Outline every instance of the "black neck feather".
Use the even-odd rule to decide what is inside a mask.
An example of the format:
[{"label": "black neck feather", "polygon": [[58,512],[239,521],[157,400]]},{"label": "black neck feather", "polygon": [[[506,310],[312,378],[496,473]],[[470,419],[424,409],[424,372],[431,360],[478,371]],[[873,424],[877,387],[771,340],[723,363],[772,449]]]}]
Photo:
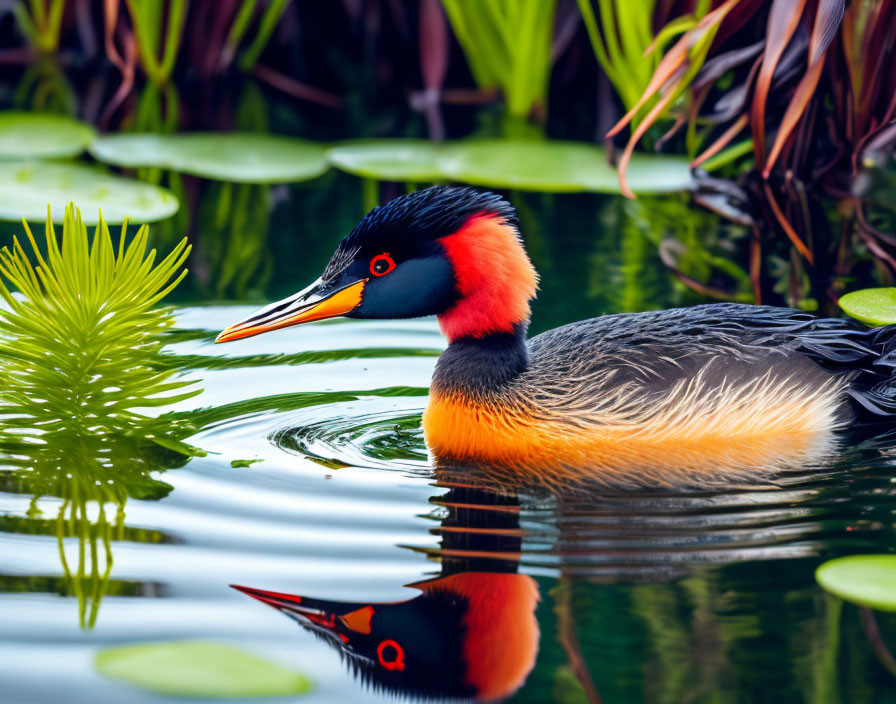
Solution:
[{"label": "black neck feather", "polygon": [[526,343],[527,324],[517,323],[511,332],[493,333],[483,337],[462,337],[454,340],[439,358],[433,377],[432,390],[439,393],[454,393],[477,399],[485,398],[500,390],[502,386],[526,369],[528,363]]}]

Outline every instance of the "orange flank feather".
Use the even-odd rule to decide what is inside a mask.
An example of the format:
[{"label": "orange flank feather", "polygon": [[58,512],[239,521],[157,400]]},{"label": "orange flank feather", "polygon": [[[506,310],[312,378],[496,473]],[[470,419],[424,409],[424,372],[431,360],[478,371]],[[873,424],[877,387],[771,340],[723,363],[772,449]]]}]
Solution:
[{"label": "orange flank feather", "polygon": [[514,573],[483,573],[467,572],[413,585],[429,594],[441,590],[467,599],[468,609],[464,619],[467,634],[464,644],[463,656],[467,667],[466,681],[476,690],[476,701],[494,701],[508,697],[520,687],[534,666],[538,648],[539,632],[535,611],[539,597],[537,585],[531,577]]},{"label": "orange flank feather", "polygon": [[535,296],[538,281],[536,272],[520,243],[517,229],[496,216],[483,214],[472,217],[460,230],[441,240],[454,267],[460,300],[451,308],[437,317],[442,331],[450,341],[466,336],[483,337],[491,333],[512,331],[515,324],[528,320],[530,311],[529,300]]},{"label": "orange flank feather", "polygon": [[577,415],[573,420],[561,409],[551,409],[550,401],[516,389],[511,403],[506,396],[483,401],[434,391],[422,419],[427,444],[437,459],[516,468],[523,477],[546,485],[584,478],[616,484],[642,484],[667,485],[695,480],[726,483],[824,459],[835,447],[834,431],[844,424],[838,410],[844,382],[833,379],[820,387],[766,374],[747,383],[708,388],[700,377],[675,384],[662,398],[633,397],[624,387],[608,388],[591,402],[590,416]]}]

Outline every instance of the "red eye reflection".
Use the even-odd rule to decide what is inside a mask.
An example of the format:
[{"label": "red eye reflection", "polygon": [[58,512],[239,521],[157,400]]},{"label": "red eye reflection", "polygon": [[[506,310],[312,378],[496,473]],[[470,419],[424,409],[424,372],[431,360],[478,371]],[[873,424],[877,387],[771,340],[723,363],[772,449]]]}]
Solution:
[{"label": "red eye reflection", "polygon": [[379,662],[386,670],[393,671],[397,670],[402,672],[405,668],[404,657],[404,652],[401,646],[395,640],[384,640],[379,645],[377,649],[377,654]]},{"label": "red eye reflection", "polygon": [[382,276],[392,271],[396,266],[394,261],[388,253],[383,253],[376,256],[371,260],[370,267],[371,273],[375,276]]}]

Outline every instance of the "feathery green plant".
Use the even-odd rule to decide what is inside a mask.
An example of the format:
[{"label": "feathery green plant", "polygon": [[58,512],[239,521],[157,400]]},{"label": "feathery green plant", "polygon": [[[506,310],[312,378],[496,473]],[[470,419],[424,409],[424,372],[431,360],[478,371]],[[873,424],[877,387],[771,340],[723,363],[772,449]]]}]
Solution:
[{"label": "feathery green plant", "polygon": [[[0,250],[0,294],[10,308],[0,312],[0,352],[4,353],[0,365],[4,378],[0,385],[0,400],[14,398],[16,403],[30,406],[36,400],[59,411],[58,422],[67,424],[77,419],[85,408],[97,408],[106,424],[125,431],[140,415],[131,410],[138,398],[140,407],[159,406],[193,395],[192,391],[172,397],[169,393],[184,388],[186,382],[170,380],[174,370],[158,368],[158,357],[162,344],[159,335],[173,324],[169,312],[152,308],[187,275],[182,267],[191,249],[185,238],[155,267],[155,249],[146,254],[148,227],[144,224],[129,244],[125,245],[126,221],[122,228],[117,254],[101,214],[91,245],[79,211],[70,204],[66,210],[61,248],[49,217],[45,228],[47,255],[45,259],[26,223],[24,228],[38,264],[34,267],[17,237],[12,248]],[[22,296],[13,296],[6,283],[16,287]]]},{"label": "feathery green plant", "polygon": [[[81,627],[94,625],[100,602],[109,587],[112,564],[112,540],[124,536],[124,507],[128,497],[159,498],[171,489],[150,474],[180,464],[199,452],[180,441],[196,430],[187,419],[149,415],[147,411],[200,393],[190,382],[172,378],[176,370],[165,364],[160,335],[174,323],[170,310],[153,307],[184,278],[183,265],[190,251],[185,238],[158,264],[155,249],[147,253],[148,228],[144,225],[127,245],[125,224],[116,249],[101,214],[91,242],[80,213],[71,203],[66,209],[60,246],[48,212],[44,255],[26,223],[25,231],[36,265],[18,240],[0,251],[0,296],[6,304],[0,314],[0,476],[22,483],[22,490],[35,496],[27,520],[39,517],[38,499],[47,494],[63,499],[54,524],[45,529],[55,532],[68,591],[78,598]],[[77,566],[72,566],[64,544],[67,538],[77,539]],[[114,521],[107,517],[106,504],[113,506]]]}]

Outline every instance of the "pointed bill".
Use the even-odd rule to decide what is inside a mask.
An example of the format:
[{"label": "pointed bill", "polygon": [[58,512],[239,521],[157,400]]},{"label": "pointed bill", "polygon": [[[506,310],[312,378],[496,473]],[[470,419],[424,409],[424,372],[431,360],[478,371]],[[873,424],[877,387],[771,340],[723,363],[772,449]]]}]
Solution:
[{"label": "pointed bill", "polygon": [[227,342],[244,338],[302,323],[336,317],[349,313],[361,303],[362,293],[367,280],[365,279],[332,290],[319,278],[307,288],[287,298],[267,306],[221,332],[216,338],[215,343]]}]

